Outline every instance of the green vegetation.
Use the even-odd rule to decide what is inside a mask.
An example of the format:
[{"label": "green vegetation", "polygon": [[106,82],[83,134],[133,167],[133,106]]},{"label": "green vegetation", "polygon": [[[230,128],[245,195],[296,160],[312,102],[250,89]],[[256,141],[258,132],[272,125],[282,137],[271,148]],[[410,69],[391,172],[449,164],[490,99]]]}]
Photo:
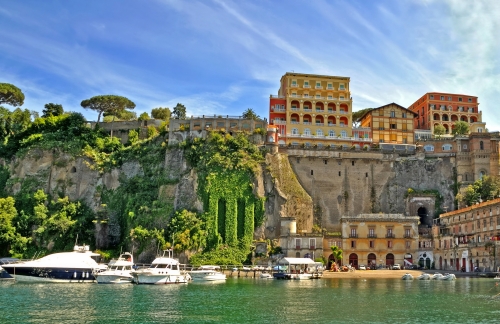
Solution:
[{"label": "green vegetation", "polygon": [[[263,155],[256,146],[250,143],[246,135],[239,133],[234,136],[214,132],[210,132],[206,140],[197,138],[181,145],[185,150],[186,158],[197,171],[198,175],[198,193],[203,202],[206,213],[199,219],[205,224],[200,227],[206,231],[206,240],[204,248],[204,256],[197,256],[194,260],[208,258],[215,263],[220,264],[222,259],[229,264],[239,264],[244,261],[249,252],[253,237],[254,227],[262,225],[264,212],[264,198],[257,197],[253,192],[253,185],[254,173],[259,170],[259,165],[263,160]],[[227,258],[232,258],[230,263]]]},{"label": "green vegetation", "polygon": [[468,186],[463,192],[456,195],[456,199],[460,202],[468,206],[474,205],[476,203],[493,199],[500,196],[500,179],[496,177],[488,176],[484,176],[480,179],[476,180],[473,184]]},{"label": "green vegetation", "polygon": [[5,104],[7,104],[15,107],[23,105],[25,97],[23,93],[20,89],[13,85],[8,83],[0,83],[0,105]]},{"label": "green vegetation", "polygon": [[59,104],[49,103],[47,105],[46,103],[42,112],[43,113],[42,117],[47,118],[45,117],[54,116],[59,116],[63,114],[64,113],[63,106]]},{"label": "green vegetation", "polygon": [[256,120],[260,118],[261,117],[257,115],[252,108],[249,108],[243,112],[242,117],[248,119]]},{"label": "green vegetation", "polygon": [[174,118],[183,120],[186,119],[186,108],[183,104],[179,103],[174,107],[172,114],[172,115]]},{"label": "green vegetation", "polygon": [[100,120],[101,114],[106,112],[114,116],[121,113],[126,109],[131,109],[135,108],[135,103],[131,101],[125,97],[113,95],[99,95],[82,101],[81,106],[86,109],[96,110],[99,113],[97,122],[101,121]]},{"label": "green vegetation", "polygon": [[436,125],[434,128],[434,135],[438,138],[439,138],[446,133],[446,130],[444,126],[442,125]]},{"label": "green vegetation", "polygon": [[454,123],[452,131],[452,134],[457,135],[467,135],[469,132],[470,131],[468,123],[463,121],[458,121]]}]

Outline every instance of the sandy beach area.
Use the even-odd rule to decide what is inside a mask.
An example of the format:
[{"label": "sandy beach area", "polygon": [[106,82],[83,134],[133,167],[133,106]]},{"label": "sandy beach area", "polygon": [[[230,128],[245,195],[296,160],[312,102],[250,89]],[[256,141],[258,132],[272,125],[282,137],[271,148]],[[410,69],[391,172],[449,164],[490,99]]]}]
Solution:
[{"label": "sandy beach area", "polygon": [[417,270],[357,270],[353,272],[334,272],[326,271],[322,274],[324,278],[363,278],[367,279],[375,278],[386,279],[395,278],[399,279],[406,273],[412,274],[414,278],[418,276],[424,272]]}]

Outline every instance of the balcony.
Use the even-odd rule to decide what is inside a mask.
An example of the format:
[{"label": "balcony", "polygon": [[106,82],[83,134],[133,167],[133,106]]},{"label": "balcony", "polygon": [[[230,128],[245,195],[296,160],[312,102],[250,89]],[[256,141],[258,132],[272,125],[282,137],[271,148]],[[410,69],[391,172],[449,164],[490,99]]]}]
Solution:
[{"label": "balcony", "polygon": [[309,85],[305,85],[304,83],[303,88],[311,88],[311,86]]},{"label": "balcony", "polygon": [[313,110],[309,108],[304,108],[303,111],[306,112],[313,112]]},{"label": "balcony", "polygon": [[332,86],[327,86],[327,90],[334,90],[334,87]]},{"label": "balcony", "polygon": [[323,87],[321,86],[315,86],[315,89],[323,89]]},{"label": "balcony", "polygon": [[339,114],[348,114],[348,112],[346,111],[341,110],[340,109]]},{"label": "balcony", "polygon": [[286,112],[286,109],[284,108],[275,108],[273,109],[272,110],[272,111],[277,112]]},{"label": "balcony", "polygon": [[388,238],[395,238],[395,235],[392,233],[387,233],[385,237]]},{"label": "balcony", "polygon": [[356,232],[355,234],[351,233],[350,235],[349,233],[349,238],[358,238],[358,234]]},{"label": "balcony", "polygon": [[403,234],[405,235],[402,237],[407,238],[411,239],[412,237],[412,235],[410,234]]},{"label": "balcony", "polygon": [[315,125],[318,126],[324,126],[324,123],[318,122],[316,122]]},{"label": "balcony", "polygon": [[377,238],[377,234],[368,234],[368,236],[366,237],[371,238]]},{"label": "balcony", "polygon": [[304,121],[303,124],[306,125],[312,125],[312,123],[308,121]]},{"label": "balcony", "polygon": [[299,86],[295,83],[292,83],[290,87],[297,87]]},{"label": "balcony", "polygon": [[300,122],[296,121],[291,121],[291,124],[300,124]]},{"label": "balcony", "polygon": [[275,119],[277,120],[273,120],[273,124],[276,125],[286,125],[286,121],[282,120],[281,120]]},{"label": "balcony", "polygon": [[293,108],[292,106],[291,111],[300,111],[300,108],[294,107]]}]

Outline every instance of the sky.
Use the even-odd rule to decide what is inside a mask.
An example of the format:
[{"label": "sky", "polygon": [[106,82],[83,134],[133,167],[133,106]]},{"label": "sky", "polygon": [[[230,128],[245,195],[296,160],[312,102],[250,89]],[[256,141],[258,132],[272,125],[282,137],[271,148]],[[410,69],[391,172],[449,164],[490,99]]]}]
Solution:
[{"label": "sky", "polygon": [[80,107],[81,101],[97,95],[110,94],[124,96],[135,102],[137,115],[157,107],[173,107],[179,102],[186,106],[188,115],[241,115],[248,107],[262,117],[268,117],[269,96],[278,94],[280,77],[287,72],[305,73],[351,77],[350,88],[353,101],[353,111],[395,103],[407,107],[427,92],[444,92],[478,96],[483,119],[490,131],[500,131],[500,1],[496,0],[274,0],[233,1],[229,0],[88,0],[84,1],[46,0],[0,0],[0,82],[15,84],[26,96],[23,108],[41,112],[46,103],[62,104],[65,110],[81,112],[89,120],[97,120],[97,113]]}]

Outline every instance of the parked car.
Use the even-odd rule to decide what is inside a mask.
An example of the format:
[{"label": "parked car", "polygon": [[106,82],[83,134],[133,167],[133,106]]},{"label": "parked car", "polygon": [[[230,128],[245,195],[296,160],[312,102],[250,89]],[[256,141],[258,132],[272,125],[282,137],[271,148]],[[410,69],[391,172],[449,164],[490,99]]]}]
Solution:
[{"label": "parked car", "polygon": [[392,266],[392,270],[401,270],[401,268],[400,264],[395,264]]},{"label": "parked car", "polygon": [[359,265],[359,270],[366,270],[366,266],[364,265]]}]

